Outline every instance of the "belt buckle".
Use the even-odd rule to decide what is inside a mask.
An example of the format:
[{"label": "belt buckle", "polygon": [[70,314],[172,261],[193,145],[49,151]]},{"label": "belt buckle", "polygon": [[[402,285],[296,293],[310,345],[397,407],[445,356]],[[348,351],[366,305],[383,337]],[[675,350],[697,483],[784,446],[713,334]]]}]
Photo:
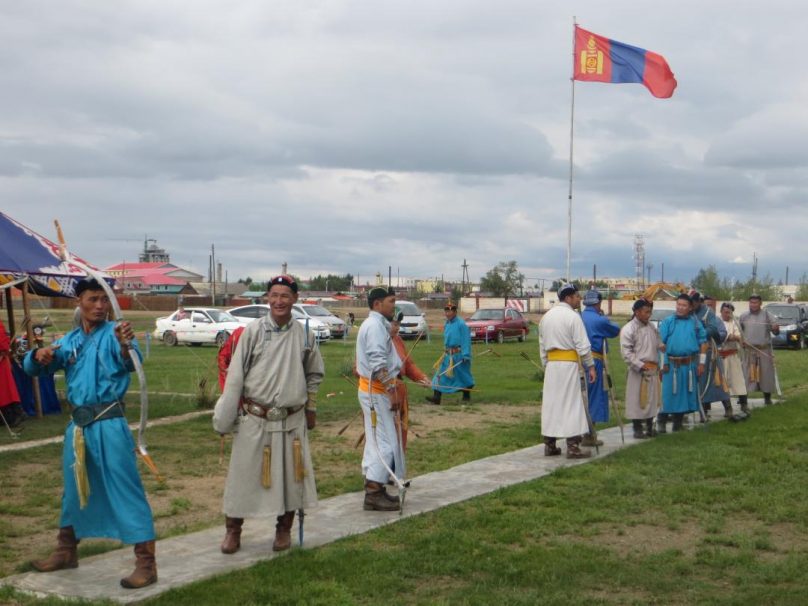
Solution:
[{"label": "belt buckle", "polygon": [[262,418],[266,416],[266,409],[258,404],[252,403],[247,403],[247,411],[251,414],[255,416],[262,417]]},{"label": "belt buckle", "polygon": [[93,406],[79,406],[74,408],[71,414],[74,424],[82,428],[92,423],[95,417],[94,408]]},{"label": "belt buckle", "polygon": [[288,415],[288,410],[283,407],[273,407],[266,410],[266,414],[265,418],[269,421],[281,421],[286,419]]}]

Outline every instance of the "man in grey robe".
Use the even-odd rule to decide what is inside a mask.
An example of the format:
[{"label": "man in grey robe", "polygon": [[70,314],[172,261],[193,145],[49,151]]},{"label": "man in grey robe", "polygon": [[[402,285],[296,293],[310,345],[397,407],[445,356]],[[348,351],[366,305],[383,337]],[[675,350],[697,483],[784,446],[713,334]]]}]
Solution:
[{"label": "man in grey robe", "polygon": [[[757,391],[763,392],[765,405],[772,405],[771,394],[776,388],[776,382],[774,360],[770,333],[779,334],[779,326],[772,315],[767,311],[761,309],[762,299],[759,295],[753,294],[748,299],[749,310],[741,315],[739,321],[742,333],[742,341],[746,355],[744,366],[744,372],[746,376],[748,392]],[[740,396],[739,401],[742,407],[747,406],[747,396]]]},{"label": "man in grey robe", "polygon": [[224,390],[214,409],[213,424],[216,432],[235,434],[224,494],[224,511],[226,518],[226,535],[220,550],[229,554],[239,550],[243,518],[278,516],[273,551],[282,551],[291,547],[291,531],[295,511],[314,506],[318,502],[307,432],[315,427],[316,419],[315,396],[324,375],[324,366],[313,331],[292,318],[292,306],[297,300],[297,284],[290,276],[277,276],[271,280],[269,292],[270,314],[248,325],[241,336],[228,369]]},{"label": "man in grey robe", "polygon": [[644,299],[638,299],[632,306],[634,317],[620,331],[620,347],[622,356],[627,365],[626,397],[626,416],[632,420],[635,439],[645,439],[655,435],[653,424],[659,408],[660,392],[659,363],[659,346],[661,342],[656,327],[649,322],[653,308],[651,303]]}]

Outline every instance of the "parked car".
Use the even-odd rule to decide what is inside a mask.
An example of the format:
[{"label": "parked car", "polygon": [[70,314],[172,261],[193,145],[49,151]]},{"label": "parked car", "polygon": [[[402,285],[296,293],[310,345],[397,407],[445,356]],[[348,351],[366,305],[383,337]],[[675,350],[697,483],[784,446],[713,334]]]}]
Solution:
[{"label": "parked car", "polygon": [[[227,311],[234,316],[241,325],[246,325],[257,319],[261,318],[267,315],[270,310],[270,306],[266,304],[254,304],[233,308]],[[313,331],[318,342],[326,341],[332,337],[329,326],[324,322],[318,319],[308,318],[309,327]],[[294,319],[304,325],[307,323],[307,317],[293,306],[292,315]]]},{"label": "parked car", "polygon": [[225,311],[213,308],[187,308],[182,311],[178,310],[169,316],[157,318],[155,329],[153,333],[154,338],[161,340],[167,345],[172,346],[182,343],[197,345],[211,343],[220,346],[236,328],[240,326],[238,320]]},{"label": "parked car", "polygon": [[675,314],[675,302],[669,302],[655,302],[649,322],[658,329],[661,322],[666,318],[674,314]]},{"label": "parked car", "polygon": [[479,309],[466,321],[471,333],[471,340],[484,340],[491,341],[495,340],[500,343],[504,342],[507,338],[515,338],[519,341],[524,341],[529,329],[529,325],[526,319],[517,310],[507,308],[503,309]]},{"label": "parked car", "polygon": [[298,303],[292,307],[300,312],[305,316],[326,323],[330,329],[331,337],[336,338],[343,338],[346,333],[346,326],[345,322],[324,307],[314,304],[302,304]]},{"label": "parked car", "polygon": [[428,326],[425,315],[415,303],[404,301],[397,301],[396,306],[403,315],[399,332],[402,339],[408,339],[426,336],[428,330]]},{"label": "parked car", "polygon": [[804,349],[806,333],[808,333],[808,319],[805,314],[804,310],[799,304],[777,303],[765,305],[764,309],[773,315],[780,329],[778,335],[771,334],[773,347],[785,347],[797,349]]}]

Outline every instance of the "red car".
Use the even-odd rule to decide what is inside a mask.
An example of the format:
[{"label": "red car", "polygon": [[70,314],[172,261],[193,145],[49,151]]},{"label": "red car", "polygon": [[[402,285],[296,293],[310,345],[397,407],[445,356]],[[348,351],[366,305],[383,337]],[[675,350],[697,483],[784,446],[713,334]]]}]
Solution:
[{"label": "red car", "polygon": [[472,341],[478,340],[504,342],[506,338],[515,338],[519,341],[524,341],[529,329],[529,324],[519,311],[508,308],[501,309],[478,309],[471,317],[467,319],[466,323],[470,330]]}]

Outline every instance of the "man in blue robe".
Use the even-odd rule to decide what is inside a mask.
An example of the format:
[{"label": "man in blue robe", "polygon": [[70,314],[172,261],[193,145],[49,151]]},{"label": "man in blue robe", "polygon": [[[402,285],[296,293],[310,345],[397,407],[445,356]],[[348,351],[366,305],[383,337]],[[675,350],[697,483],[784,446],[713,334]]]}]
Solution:
[{"label": "man in blue robe", "polygon": [[425,398],[429,403],[440,405],[442,393],[454,393],[462,390],[462,401],[466,403],[470,402],[470,391],[474,386],[474,380],[471,371],[471,341],[470,332],[464,320],[457,316],[457,305],[450,300],[444,309],[446,319],[444,327],[444,353],[440,361],[439,367],[432,380],[433,396]]},{"label": "man in blue robe", "polygon": [[[620,327],[605,316],[602,310],[602,296],[599,291],[592,289],[587,291],[582,301],[585,308],[581,315],[591,346],[596,372],[596,379],[594,383],[587,383],[590,416],[593,423],[609,421],[609,406],[608,386],[605,375],[604,356],[608,355],[608,345],[606,339],[618,336],[620,332]],[[596,440],[594,436],[588,433],[583,438],[582,445],[587,446],[603,445],[601,440]]]},{"label": "man in blue robe", "polygon": [[706,294],[702,296],[698,292],[694,292],[690,295],[693,300],[694,315],[701,321],[707,336],[707,354],[704,372],[699,381],[699,391],[705,414],[709,418],[710,411],[712,402],[722,402],[728,417],[731,416],[730,398],[726,382],[723,363],[717,349],[725,341],[727,334],[725,326],[715,313],[716,301],[713,296]]},{"label": "man in blue robe", "polygon": [[[138,588],[157,582],[153,518],[136,465],[135,444],[124,414],[123,398],[130,384],[130,374],[134,369],[131,355],[141,355],[130,323],[107,322],[111,304],[100,284],[94,280],[81,280],[75,288],[81,313],[81,325],[50,346],[31,350],[24,359],[24,369],[31,377],[64,369],[66,381],[66,396],[72,407],[72,419],[66,428],[63,452],[63,488],[58,547],[48,558],[31,563],[40,573],[78,567],[77,543],[83,538],[98,537],[117,539],[135,545],[136,567],[132,574],[120,581],[124,588]],[[131,341],[131,349],[123,344]]]},{"label": "man in blue robe", "polygon": [[673,430],[678,431],[682,429],[684,415],[699,410],[698,389],[698,379],[704,372],[706,359],[707,339],[705,330],[701,323],[692,313],[691,298],[685,294],[680,294],[676,302],[676,313],[666,318],[660,323],[659,332],[663,352],[662,387],[663,401],[662,410],[658,418],[658,433],[665,433],[668,416],[673,415]]}]

